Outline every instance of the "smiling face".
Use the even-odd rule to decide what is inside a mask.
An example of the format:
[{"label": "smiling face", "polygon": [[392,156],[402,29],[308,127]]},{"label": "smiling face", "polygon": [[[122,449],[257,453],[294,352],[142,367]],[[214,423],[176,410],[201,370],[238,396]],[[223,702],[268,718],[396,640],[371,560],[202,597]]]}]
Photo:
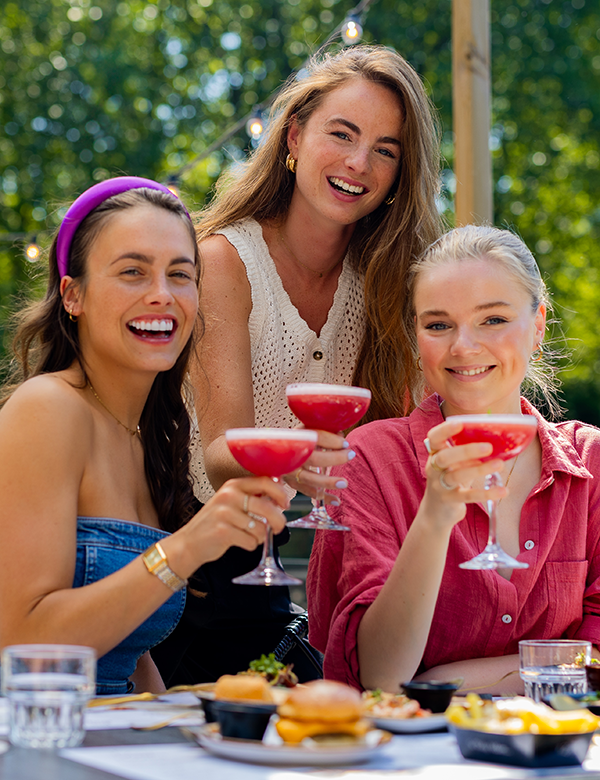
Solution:
[{"label": "smiling face", "polygon": [[520,387],[526,372],[531,353],[542,340],[545,326],[545,307],[542,303],[534,310],[530,294],[519,280],[501,263],[484,259],[448,263],[422,271],[416,279],[414,297],[416,334],[426,384],[443,398],[445,415],[479,413],[520,413]]},{"label": "smiling face", "polygon": [[288,134],[288,144],[291,154],[298,162],[292,203],[308,209],[311,214],[345,225],[352,224],[378,207],[388,195],[398,175],[400,156],[400,141],[403,117],[399,100],[389,88],[358,77],[327,94],[302,128],[293,121]]},{"label": "smiling face", "polygon": [[146,371],[154,375],[172,367],[190,337],[198,309],[194,247],[192,237],[181,217],[160,207],[149,204],[136,206],[116,212],[109,217],[92,244],[87,258],[85,285],[68,287],[69,277],[65,277],[65,307],[78,317],[79,338],[84,361],[97,369],[99,365]]}]

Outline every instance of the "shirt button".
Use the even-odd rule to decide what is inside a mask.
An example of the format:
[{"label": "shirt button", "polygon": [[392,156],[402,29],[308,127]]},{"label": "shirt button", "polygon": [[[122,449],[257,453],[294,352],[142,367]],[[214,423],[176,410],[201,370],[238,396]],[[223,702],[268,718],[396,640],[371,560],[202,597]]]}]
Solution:
[{"label": "shirt button", "polygon": [[530,550],[534,548],[535,544],[534,541],[530,540],[529,540],[524,543],[524,546],[526,550]]},{"label": "shirt button", "polygon": [[506,624],[510,624],[512,621],[512,616],[508,614],[506,614],[502,616],[502,622]]},{"label": "shirt button", "polygon": [[323,359],[323,352],[316,350],[313,354],[313,359],[316,359],[314,360],[319,361]]}]

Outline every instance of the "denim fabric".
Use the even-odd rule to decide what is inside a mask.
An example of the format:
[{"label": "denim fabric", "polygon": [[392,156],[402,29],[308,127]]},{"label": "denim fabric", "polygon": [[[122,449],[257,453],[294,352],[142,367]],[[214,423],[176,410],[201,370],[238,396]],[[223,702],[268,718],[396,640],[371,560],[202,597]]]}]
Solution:
[{"label": "denim fabric", "polygon": [[[73,587],[80,587],[97,581],[122,568],[156,542],[168,536],[166,532],[140,524],[108,518],[79,517],[77,524],[77,558]],[[135,669],[138,659],[148,650],[163,640],[172,632],[182,615],[185,603],[186,589],[175,594],[122,642],[98,660],[97,673],[97,694],[115,694],[126,693],[133,689],[133,685],[128,679]]]}]

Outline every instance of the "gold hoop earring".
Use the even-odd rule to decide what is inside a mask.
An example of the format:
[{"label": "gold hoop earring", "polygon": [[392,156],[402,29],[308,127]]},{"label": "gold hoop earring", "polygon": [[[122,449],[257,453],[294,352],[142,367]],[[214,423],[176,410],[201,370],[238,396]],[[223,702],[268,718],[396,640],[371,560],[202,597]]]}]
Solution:
[{"label": "gold hoop earring", "polygon": [[68,312],[68,316],[71,321],[73,322],[77,322],[77,316],[75,316],[72,314],[72,310],[71,308]]},{"label": "gold hoop earring", "polygon": [[385,199],[384,203],[389,206],[393,204],[396,198],[396,194],[394,192],[394,194]]},{"label": "gold hoop earring", "polygon": [[297,165],[297,161],[292,155],[290,151],[287,156],[285,161],[285,165],[288,170],[292,173],[296,174]]},{"label": "gold hoop earring", "polygon": [[532,354],[531,357],[532,362],[540,362],[543,358],[544,352],[543,354],[543,349],[541,344],[542,343],[538,344],[536,348]]},{"label": "gold hoop earring", "polygon": [[421,359],[421,356],[418,356],[416,360],[416,365],[418,370],[422,372],[423,370]]}]

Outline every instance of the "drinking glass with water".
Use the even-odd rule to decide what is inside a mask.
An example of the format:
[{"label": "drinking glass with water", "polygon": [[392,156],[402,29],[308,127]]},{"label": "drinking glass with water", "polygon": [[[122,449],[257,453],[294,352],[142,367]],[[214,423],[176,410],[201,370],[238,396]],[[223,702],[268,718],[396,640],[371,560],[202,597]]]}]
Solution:
[{"label": "drinking glass with water", "polygon": [[524,680],[525,695],[537,701],[541,701],[551,695],[558,693],[573,694],[586,692],[587,686],[585,665],[590,663],[592,646],[590,641],[560,639],[562,640],[523,640],[519,642],[520,666],[520,677]]},{"label": "drinking glass with water", "polygon": [[84,736],[84,709],[87,702],[95,692],[96,656],[94,649],[88,647],[68,645],[30,644],[9,646],[4,649],[1,662],[2,684],[2,693],[7,697],[9,705],[9,739],[12,744],[19,747],[52,748],[72,747],[81,743]]}]

